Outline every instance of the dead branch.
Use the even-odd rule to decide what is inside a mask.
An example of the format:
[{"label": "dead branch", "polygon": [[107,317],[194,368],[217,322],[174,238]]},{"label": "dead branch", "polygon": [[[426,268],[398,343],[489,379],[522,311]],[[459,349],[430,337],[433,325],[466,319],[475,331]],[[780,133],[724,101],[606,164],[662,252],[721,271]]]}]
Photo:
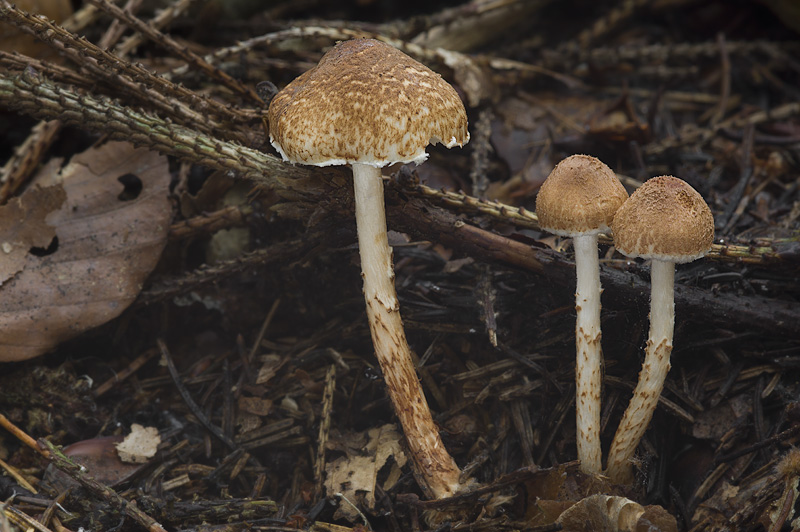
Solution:
[{"label": "dead branch", "polygon": [[192,162],[228,172],[281,192],[290,192],[293,179],[314,177],[316,173],[304,167],[294,167],[282,163],[275,157],[234,143],[220,140],[162,119],[118,104],[108,98],[79,94],[68,88],[48,81],[43,77],[28,71],[15,76],[0,73],[0,102],[5,107],[41,119],[60,119],[66,124],[109,135],[113,139],[123,140]]},{"label": "dead branch", "polygon": [[[170,22],[180,16],[190,7],[194,0],[180,0],[162,10],[150,21],[147,24],[158,31],[170,24]],[[126,39],[116,47],[116,54],[122,56],[126,55],[135,49],[145,41],[145,36],[139,32]]]},{"label": "dead branch", "polygon": [[89,2],[140,33],[167,50],[172,52],[210,77],[219,81],[239,95],[252,103],[260,104],[261,100],[253,89],[244,85],[241,81],[235,79],[221,70],[209,64],[202,58],[190,51],[186,46],[182,46],[169,36],[161,32],[118,7],[104,0],[89,0]]},{"label": "dead branch", "polygon": [[[316,205],[334,212],[352,210],[347,177],[337,170],[287,165],[270,155],[242,146],[202,135],[183,127],[114,103],[107,99],[77,94],[28,71],[16,76],[0,75],[0,105],[40,118],[58,118],[67,123],[91,130],[108,133],[112,138],[129,141],[194,163],[229,172],[231,176],[247,179],[272,189],[291,204],[279,206],[279,212],[296,217],[307,217]],[[430,203],[418,199],[402,202],[395,191],[387,197],[394,199],[390,213],[394,226],[420,237],[440,242],[482,260],[502,263],[544,275],[566,286],[573,282],[574,273],[572,264],[560,256],[470,225],[450,212],[432,207]],[[685,314],[702,318],[715,326],[726,328],[746,326],[781,335],[795,336],[800,318],[800,306],[790,303],[778,304],[768,299],[725,294],[715,295],[697,288],[682,286],[676,290],[676,305],[685,305]],[[649,284],[635,276],[606,268],[603,279],[604,284],[622,308],[646,300]],[[534,219],[515,208],[489,204],[498,215],[516,211],[516,218],[508,217],[510,224],[525,218]],[[474,198],[465,199],[461,196],[462,203],[469,206],[486,205]],[[740,250],[720,250],[719,256],[736,256]],[[429,196],[435,195],[431,189],[421,188]]]},{"label": "dead branch", "polygon": [[[151,73],[142,66],[127,61],[50,21],[20,10],[3,0],[0,4],[0,20],[8,22],[33,35],[65,55],[77,64],[89,70],[96,79],[103,79],[113,87],[137,98],[146,97],[147,103],[165,115],[202,131],[218,130],[225,123],[242,121],[242,117],[227,106],[210,98],[202,97],[190,90]],[[209,120],[208,112],[217,118]],[[230,138],[238,138],[232,134]]]},{"label": "dead branch", "polygon": [[[563,286],[574,286],[574,264],[561,254],[548,250],[535,249],[528,245],[467,224],[453,213],[434,207],[419,199],[404,200],[391,188],[387,196],[387,213],[390,220],[390,226],[419,238],[433,238],[438,242],[480,260],[501,263],[539,274]],[[796,337],[800,331],[800,305],[789,301],[778,302],[767,298],[724,293],[717,294],[695,287],[676,284],[675,301],[678,314],[688,321],[695,320],[708,326],[727,330],[756,329],[779,336]],[[604,305],[616,308],[646,308],[649,300],[650,283],[635,274],[604,267],[601,272],[605,300]]]}]

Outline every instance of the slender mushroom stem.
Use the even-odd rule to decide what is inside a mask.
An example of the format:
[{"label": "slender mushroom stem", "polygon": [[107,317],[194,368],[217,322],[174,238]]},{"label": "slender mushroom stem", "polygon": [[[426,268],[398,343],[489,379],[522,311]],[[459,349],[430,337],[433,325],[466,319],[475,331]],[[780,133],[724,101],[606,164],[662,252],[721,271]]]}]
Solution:
[{"label": "slender mushroom stem", "polygon": [[577,353],[576,374],[576,402],[577,455],[581,462],[581,469],[588,473],[598,473],[602,470],[600,437],[599,435],[602,374],[601,328],[600,323],[601,293],[597,244],[598,238],[596,233],[573,236],[573,244],[575,249],[576,275],[576,349]]},{"label": "slender mushroom stem", "polygon": [[653,259],[651,263],[651,296],[650,329],[643,366],[632,398],[624,414],[616,433],[609,452],[607,474],[614,483],[630,483],[633,479],[632,458],[649,424],[664,386],[666,376],[670,368],[670,358],[674,328],[674,262]]},{"label": "slender mushroom stem", "polygon": [[444,446],[432,417],[415,369],[404,332],[394,282],[394,274],[391,249],[388,244],[385,215],[383,185],[380,168],[354,162],[353,168],[357,228],[362,269],[363,287],[370,329],[377,356],[394,409],[403,429],[411,457],[413,471],[419,484],[428,497],[436,499],[454,495],[460,487],[460,471]]}]

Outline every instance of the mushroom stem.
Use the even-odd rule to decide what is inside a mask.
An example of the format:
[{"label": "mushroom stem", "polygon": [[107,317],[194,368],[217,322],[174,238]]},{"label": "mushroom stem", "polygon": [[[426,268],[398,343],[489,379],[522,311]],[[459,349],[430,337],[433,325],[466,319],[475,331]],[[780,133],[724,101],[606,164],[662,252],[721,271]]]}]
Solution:
[{"label": "mushroom stem", "polygon": [[630,483],[633,479],[632,459],[656,408],[669,369],[674,327],[674,262],[653,259],[651,263],[651,296],[650,329],[643,366],[632,398],[623,416],[612,443],[609,453],[607,474],[614,483]]},{"label": "mushroom stem", "polygon": [[601,327],[600,322],[601,294],[597,245],[597,234],[574,235],[573,245],[575,250],[576,277],[576,402],[577,455],[581,462],[581,468],[585,473],[596,474],[602,471],[600,436],[599,437],[602,375]]},{"label": "mushroom stem", "polygon": [[460,489],[460,470],[445,448],[433,420],[415,369],[404,332],[395,288],[391,248],[388,244],[385,215],[383,185],[380,168],[354,162],[353,166],[356,218],[362,269],[363,287],[370,329],[375,350],[394,409],[403,429],[411,459],[413,472],[420,486],[428,497],[437,499],[453,495]]}]

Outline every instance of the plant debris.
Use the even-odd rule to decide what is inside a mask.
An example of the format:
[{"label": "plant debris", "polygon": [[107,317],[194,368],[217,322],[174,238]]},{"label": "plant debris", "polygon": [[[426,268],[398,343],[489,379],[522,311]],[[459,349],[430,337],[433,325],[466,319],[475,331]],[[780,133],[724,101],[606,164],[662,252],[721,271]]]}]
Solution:
[{"label": "plant debris", "polygon": [[52,159],[32,180],[32,189],[5,208],[5,241],[9,256],[6,276],[14,275],[0,286],[0,295],[4,302],[0,316],[0,360],[7,361],[27,359],[46,353],[67,339],[115,318],[138,296],[143,281],[157,264],[166,241],[170,214],[167,187],[169,183],[166,159],[153,152],[133,148],[129,143],[111,142],[76,155],[62,168],[62,160]]},{"label": "plant debris", "polygon": [[[41,1],[43,17],[0,0],[0,361],[0,411],[0,499],[6,528],[49,530],[311,531],[550,530],[778,531],[798,528],[800,385],[800,19],[788,0],[665,0],[657,2],[520,0],[304,2],[169,2]],[[542,232],[534,209],[538,190],[559,160],[586,153],[608,164],[630,194],[654,175],[673,175],[689,183],[712,209],[715,241],[705,258],[676,267],[674,349],[665,385],[634,461],[635,481],[615,486],[606,476],[585,474],[576,460],[574,241]],[[427,501],[404,458],[407,452],[373,350],[361,295],[352,183],[348,170],[285,164],[269,144],[268,98],[315,64],[337,41],[369,37],[395,47],[442,75],[466,104],[472,141],[462,150],[431,149],[427,164],[385,169],[385,200],[403,322],[419,378],[446,449],[456,461],[467,489],[450,498]],[[599,436],[604,459],[641,370],[648,321],[650,262],[620,256],[610,235],[599,235],[603,369]],[[157,448],[142,464],[123,464],[112,447],[134,426],[149,427]],[[23,33],[38,40],[33,48],[17,38]]]}]

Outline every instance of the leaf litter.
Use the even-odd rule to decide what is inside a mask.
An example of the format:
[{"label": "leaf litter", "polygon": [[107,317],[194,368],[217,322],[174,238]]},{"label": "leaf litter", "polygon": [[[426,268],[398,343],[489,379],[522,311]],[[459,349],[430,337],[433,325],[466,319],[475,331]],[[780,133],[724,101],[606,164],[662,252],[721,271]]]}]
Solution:
[{"label": "leaf litter", "polygon": [[[529,209],[537,188],[555,162],[568,153],[600,154],[632,188],[651,174],[674,173],[695,181],[723,219],[721,237],[746,249],[748,263],[706,261],[683,270],[679,286],[710,296],[697,321],[681,318],[682,347],[675,359],[669,389],[639,454],[640,483],[628,489],[607,485],[564,465],[574,454],[574,427],[570,420],[571,344],[571,287],[556,276],[509,270],[508,265],[442,242],[434,231],[416,231],[396,250],[406,323],[421,357],[420,374],[455,455],[489,486],[534,461],[540,468],[524,480],[503,484],[504,504],[490,508],[488,492],[464,499],[452,529],[489,530],[551,529],[569,507],[584,521],[622,529],[616,509],[661,505],[678,518],[683,530],[770,530],[789,522],[796,497],[797,467],[780,467],[789,446],[797,442],[797,341],[788,325],[725,323],[739,314],[734,307],[711,327],[704,314],[720,315],[716,294],[733,296],[742,310],[758,297],[774,306],[797,306],[796,269],[796,245],[780,250],[782,264],[774,268],[757,250],[795,239],[798,219],[796,125],[796,47],[775,18],[760,26],[766,8],[760,3],[660,2],[644,9],[641,3],[609,2],[582,13],[561,7],[523,17],[521,11],[537,11],[536,2],[482,2],[478,0],[436,14],[376,25],[347,24],[443,48],[416,50],[488,110],[491,146],[476,155],[479,135],[463,154],[434,154],[420,175],[445,175],[450,189],[468,189],[467,173],[486,170],[491,183],[487,197]],[[9,413],[35,434],[62,442],[119,431],[132,418],[158,427],[172,447],[148,464],[153,474],[125,494],[160,519],[179,529],[263,529],[361,530],[360,516],[329,524],[343,503],[328,492],[326,497],[313,495],[312,456],[342,459],[342,477],[355,474],[363,488],[348,496],[376,526],[390,530],[431,529],[415,512],[437,501],[413,501],[414,481],[388,458],[373,483],[372,473],[383,454],[365,455],[369,430],[390,420],[362,317],[347,203],[282,203],[280,209],[314,221],[299,228],[275,217],[263,190],[249,196],[256,214],[247,221],[253,243],[266,246],[266,258],[284,238],[315,236],[308,228],[323,228],[323,238],[267,268],[243,271],[231,283],[211,274],[217,284],[190,291],[192,301],[213,298],[215,305],[137,309],[135,317],[116,321],[114,357],[99,348],[86,356],[58,358],[60,372],[77,381],[49,379],[48,359],[18,367],[35,385],[27,389],[37,409],[26,409],[12,398],[20,382],[3,381]],[[645,299],[619,289],[646,279],[646,264],[621,261],[610,246],[604,255],[604,275],[615,272],[621,280],[604,292],[607,405],[604,433],[608,437],[638,372],[640,335],[646,324]],[[268,12],[266,24],[288,30],[249,49],[242,45],[216,55],[254,85],[260,78],[283,84],[305,68],[334,40],[341,39],[340,25],[304,30]],[[465,208],[456,224],[473,224],[556,250],[546,258],[564,266],[571,253],[569,242],[533,232],[536,227],[497,224]],[[155,364],[143,366],[156,336],[169,336],[182,372],[172,383]],[[197,230],[168,253],[179,272],[203,262],[192,255],[207,236]],[[320,409],[320,384],[328,366],[344,362],[352,369],[339,376],[329,415]],[[175,73],[179,81],[236,106],[244,100],[200,76]],[[265,21],[255,18],[212,34],[228,42],[261,33]],[[326,423],[352,440],[315,448],[317,425]],[[485,346],[476,307],[486,316],[496,314],[497,346]],[[217,424],[241,446],[227,454],[204,429]],[[104,503],[95,501],[76,525],[109,529],[115,516],[91,522]],[[146,108],[148,99],[117,91],[111,76],[96,90]],[[285,301],[274,321],[254,335],[271,301]],[[171,390],[181,386],[202,406],[191,414]],[[109,377],[102,394],[76,377],[84,373]],[[179,65],[174,58],[150,57],[151,47],[139,58],[153,68]],[[315,16],[340,19],[348,8],[315,5]],[[242,133],[258,147],[266,133],[258,122]],[[199,178],[185,161],[176,173],[181,186]],[[411,195],[398,206],[389,181],[389,212],[413,208]],[[249,501],[270,509],[258,515],[234,513]],[[277,353],[254,383],[260,352]],[[451,30],[463,21],[479,28],[454,40]],[[412,38],[426,23],[442,42]],[[470,419],[473,430],[450,430],[459,415]],[[653,32],[641,33],[638,15],[650,15]],[[184,222],[210,220],[205,205]],[[245,425],[258,428],[259,441],[245,441]],[[277,6],[283,16],[306,15],[286,4]],[[767,39],[764,44],[735,31],[738,26]],[[48,403],[81,399],[48,413]],[[378,494],[374,505],[363,503],[370,487]],[[71,495],[68,506],[79,509],[84,500]],[[659,26],[662,13],[669,20],[690,22]],[[447,55],[446,49],[469,51],[470,56]],[[215,123],[220,138],[235,134]],[[224,509],[224,514],[201,513],[204,508]],[[542,78],[540,64],[557,76]],[[85,348],[96,338],[86,335],[80,345]],[[47,385],[60,383],[59,396]],[[191,273],[179,281],[192,286]]]},{"label": "leaf litter", "polygon": [[[32,187],[21,197],[2,209],[0,239],[12,260],[2,266],[6,280],[0,288],[0,361],[27,360],[49,351],[64,341],[113,319],[129,306],[140,292],[143,282],[156,265],[166,242],[172,212],[167,192],[170,178],[166,158],[154,152],[135,148],[126,142],[107,142],[76,155],[61,169],[61,159],[52,159],[33,179]],[[134,189],[131,199],[124,195],[126,187]],[[42,253],[31,252],[31,248],[48,248]]]}]

